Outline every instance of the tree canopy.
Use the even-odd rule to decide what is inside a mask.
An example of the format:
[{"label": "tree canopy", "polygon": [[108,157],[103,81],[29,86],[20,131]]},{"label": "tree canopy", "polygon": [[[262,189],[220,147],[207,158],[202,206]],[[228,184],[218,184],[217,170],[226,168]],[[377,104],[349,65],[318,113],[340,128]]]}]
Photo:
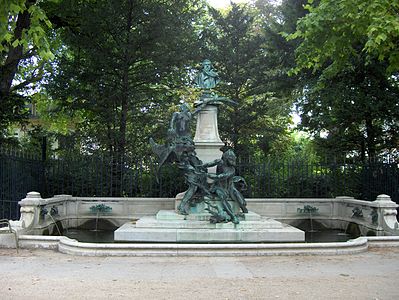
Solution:
[{"label": "tree canopy", "polygon": [[33,84],[41,80],[43,73],[43,68],[45,63],[53,58],[51,36],[48,31],[53,27],[41,5],[50,1],[39,1],[1,0],[0,3],[0,107],[0,142],[4,134],[4,130],[13,122],[22,121],[27,116],[24,107],[26,103],[26,98],[21,95],[27,89],[31,88]]},{"label": "tree canopy", "polygon": [[327,77],[332,76],[343,69],[350,68],[352,60],[362,55],[366,57],[363,63],[367,64],[376,59],[380,61],[387,61],[386,68],[387,73],[391,74],[399,71],[399,0],[374,0],[370,1],[356,0],[345,0],[335,1],[323,0],[317,1],[309,0],[306,6],[309,12],[306,16],[299,20],[296,32],[289,35],[290,39],[300,38],[301,42],[296,51],[298,66],[292,71],[297,72],[302,69],[323,70],[323,75]]},{"label": "tree canopy", "polygon": [[150,152],[146,142],[149,136],[160,139],[164,134],[168,119],[180,101],[194,102],[197,94],[190,86],[193,75],[201,61],[207,57],[213,62],[223,81],[216,92],[237,102],[235,107],[221,107],[219,127],[223,140],[231,145],[241,157],[253,156],[262,157],[292,155],[298,134],[292,132],[292,110],[295,105],[302,119],[300,129],[311,133],[310,142],[332,155],[355,156],[362,160],[393,152],[398,146],[398,138],[399,4],[399,0],[342,0],[338,1],[284,0],[279,3],[263,0],[242,4],[232,4],[225,9],[217,10],[207,6],[206,1],[184,0],[174,1],[140,0],[0,0],[0,143],[11,124],[27,121],[27,105],[34,105],[40,113],[40,126],[31,132],[37,140],[56,136],[59,150],[93,154],[98,153],[119,157],[125,155],[141,157]]},{"label": "tree canopy", "polygon": [[[301,95],[298,99],[298,105],[302,118],[302,128],[314,132],[325,149],[340,156],[351,155],[357,156],[362,160],[375,158],[378,153],[394,153],[398,147],[397,122],[399,115],[397,74],[399,70],[399,2],[382,0],[364,1],[358,0],[322,1],[310,1],[306,7],[310,12],[298,21],[297,30],[287,36],[289,40],[298,40],[298,46],[295,51],[297,65],[291,69],[291,73],[300,75],[304,78],[299,86]],[[312,74],[306,71],[311,70]]]},{"label": "tree canopy", "polygon": [[263,157],[272,153],[287,133],[286,129],[290,120],[289,114],[292,103],[292,98],[288,96],[293,89],[283,82],[288,80],[287,75],[279,69],[283,64],[282,52],[278,52],[278,43],[288,44],[278,33],[275,19],[270,18],[270,14],[275,13],[276,7],[266,3],[260,3],[254,6],[232,4],[228,10],[223,12],[214,9],[210,9],[212,21],[206,33],[205,53],[214,60],[223,80],[219,88],[220,93],[237,102],[238,106],[220,107],[220,129],[223,138],[234,147],[238,155],[244,157],[257,155]]},{"label": "tree canopy", "polygon": [[177,3],[165,1],[161,4],[157,1],[98,1],[81,4],[77,10],[71,0],[68,6],[71,10],[64,10],[61,16],[66,20],[78,20],[73,27],[65,29],[61,34],[64,41],[64,49],[58,54],[52,81],[49,80],[48,88],[52,98],[61,100],[58,104],[62,107],[68,107],[74,112],[83,110],[85,118],[80,128],[86,132],[86,138],[90,138],[96,146],[113,153],[125,153],[128,132],[133,133],[130,137],[130,144],[142,143],[141,139],[134,137],[134,132],[139,135],[141,125],[132,132],[129,128],[139,124],[144,124],[147,116],[158,110],[169,93],[170,88],[174,86],[179,75],[176,68],[184,65],[194,40],[192,36],[194,31],[191,23],[201,6],[187,1]]}]

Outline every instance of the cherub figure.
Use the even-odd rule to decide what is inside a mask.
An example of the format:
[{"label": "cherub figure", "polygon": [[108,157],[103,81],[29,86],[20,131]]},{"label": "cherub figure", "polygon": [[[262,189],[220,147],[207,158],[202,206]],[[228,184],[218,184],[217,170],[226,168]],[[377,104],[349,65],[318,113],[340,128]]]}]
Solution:
[{"label": "cherub figure", "polygon": [[223,153],[222,158],[214,161],[203,166],[208,167],[217,166],[216,174],[208,174],[208,177],[214,180],[214,181],[210,189],[211,193],[215,194],[220,199],[222,206],[224,210],[229,216],[232,222],[236,224],[240,222],[237,217],[234,213],[228,201],[230,199],[237,202],[243,213],[247,213],[246,202],[240,191],[237,189],[236,184],[240,182],[245,186],[246,186],[245,180],[239,176],[235,176],[236,156],[231,148]]}]

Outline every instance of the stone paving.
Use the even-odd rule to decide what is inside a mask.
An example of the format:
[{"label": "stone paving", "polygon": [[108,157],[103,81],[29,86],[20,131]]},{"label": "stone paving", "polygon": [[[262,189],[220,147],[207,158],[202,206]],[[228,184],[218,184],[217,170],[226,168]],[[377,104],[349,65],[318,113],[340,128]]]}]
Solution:
[{"label": "stone paving", "polygon": [[15,249],[0,249],[0,269],[2,276],[0,283],[1,299],[188,299],[192,300],[197,299],[398,299],[397,284],[399,272],[399,248],[372,249],[364,253],[353,255],[327,256],[283,256],[261,257],[80,257],[67,255],[49,250],[22,250],[17,254]]}]

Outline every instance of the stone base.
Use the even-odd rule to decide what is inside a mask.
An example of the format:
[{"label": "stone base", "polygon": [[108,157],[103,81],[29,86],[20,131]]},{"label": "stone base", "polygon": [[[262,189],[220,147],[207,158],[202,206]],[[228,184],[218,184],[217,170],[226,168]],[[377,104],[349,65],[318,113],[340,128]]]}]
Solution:
[{"label": "stone base", "polygon": [[250,212],[241,217],[239,224],[227,223],[223,223],[211,224],[208,219],[212,216],[208,213],[201,213],[184,216],[172,211],[160,210],[156,216],[149,216],[143,217],[135,223],[126,223],[119,228],[114,233],[114,237],[115,241],[145,242],[200,243],[241,243],[264,242],[303,242],[305,239],[305,233],[298,229],[269,218],[264,218],[255,213]]},{"label": "stone base", "polygon": [[220,149],[225,144],[222,142],[202,142],[199,141],[195,142],[195,150],[198,157],[201,160],[205,163],[211,162],[217,159],[220,159],[223,153]]},{"label": "stone base", "polygon": [[[207,207],[208,209],[208,204],[203,201],[202,201],[198,203],[195,203],[191,206],[188,207],[188,212],[190,216],[193,215],[197,215],[203,213],[210,215],[209,214],[206,210]],[[236,201],[228,200],[228,204],[229,203],[232,210],[235,214],[239,214],[241,211],[240,207]],[[176,213],[178,211],[178,207],[180,204],[186,192],[182,192],[182,193],[177,194],[175,198],[175,209]],[[222,209],[222,205],[220,200],[208,199],[210,198],[205,197],[205,200],[214,206],[216,206]],[[156,215],[158,216],[160,212]]]},{"label": "stone base", "polygon": [[[220,148],[225,145],[224,144],[223,142],[206,142],[196,141],[195,144],[195,150],[198,157],[203,163],[208,163],[213,161],[217,159],[221,159],[222,154],[223,154],[220,150]],[[208,168],[208,173],[216,173],[216,166],[213,166]]]}]

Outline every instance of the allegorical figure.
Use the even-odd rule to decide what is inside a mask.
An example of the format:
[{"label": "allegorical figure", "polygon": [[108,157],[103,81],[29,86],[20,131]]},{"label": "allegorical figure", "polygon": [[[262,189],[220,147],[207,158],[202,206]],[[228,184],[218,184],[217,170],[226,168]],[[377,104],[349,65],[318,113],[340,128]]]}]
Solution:
[{"label": "allegorical figure", "polygon": [[177,137],[184,137],[191,138],[190,124],[192,119],[192,115],[188,106],[186,103],[184,103],[180,105],[180,112],[175,112],[172,117],[170,124],[170,131],[172,131],[176,136]]},{"label": "allegorical figure", "polygon": [[166,144],[157,144],[151,137],[149,140],[152,149],[154,153],[158,156],[159,161],[158,170],[158,174],[160,169],[165,163],[170,162],[179,161],[182,154],[187,151],[194,151],[194,143],[192,139],[190,130],[190,126],[192,115],[187,104],[183,103],[180,107],[180,111],[174,113],[172,117],[168,131],[167,137]]},{"label": "allegorical figure", "polygon": [[230,199],[234,201],[238,204],[241,209],[243,213],[247,213],[246,202],[244,198],[236,186],[239,182],[246,186],[245,180],[239,176],[235,176],[236,156],[232,149],[229,149],[223,153],[222,158],[206,164],[204,166],[208,167],[213,166],[217,166],[216,174],[208,174],[208,177],[214,180],[213,184],[210,190],[212,194],[213,192],[220,199],[222,206],[224,210],[229,216],[231,221],[236,224],[240,222],[237,217],[234,213],[228,201]]},{"label": "allegorical figure", "polygon": [[[208,206],[204,210],[211,214],[210,220],[212,223],[231,222],[238,224],[241,213],[236,212],[233,208],[231,204],[238,205],[243,213],[247,213],[246,202],[240,191],[246,186],[245,180],[239,176],[235,176],[236,157],[232,149],[225,150],[221,158],[209,163],[204,164],[198,157],[195,151],[195,144],[191,136],[190,125],[193,117],[208,105],[218,105],[223,104],[236,105],[235,102],[225,97],[220,97],[211,90],[218,84],[220,80],[210,61],[207,59],[202,62],[202,69],[195,78],[195,82],[198,87],[202,89],[202,94],[196,104],[194,112],[191,112],[189,106],[183,102],[179,110],[173,113],[168,130],[165,144],[157,144],[151,137],[149,141],[153,152],[157,155],[159,160],[158,169],[158,174],[161,167],[167,163],[175,163],[184,174],[186,184],[188,187],[177,209],[180,214],[186,215],[200,203],[204,202]],[[208,174],[207,167],[217,166],[216,170],[216,174]],[[210,183],[208,179],[214,180]],[[204,209],[201,205],[200,209]]]},{"label": "allegorical figure", "polygon": [[218,73],[214,70],[211,61],[207,59],[205,59],[202,63],[202,68],[201,72],[198,73],[194,81],[198,87],[205,89],[211,89],[215,87],[219,82],[220,81]]},{"label": "allegorical figure", "polygon": [[157,144],[151,137],[149,141],[152,148],[153,152],[157,154],[159,160],[158,173],[161,167],[167,162],[174,163],[183,171],[188,188],[184,195],[182,200],[178,207],[178,212],[185,215],[189,214],[190,206],[194,205],[196,201],[202,201],[204,196],[209,194],[207,183],[207,168],[203,167],[203,163],[197,156],[195,152],[195,146],[191,136],[190,125],[192,118],[192,114],[187,103],[180,104],[180,110],[174,113],[171,119],[167,137],[166,144]]},{"label": "allegorical figure", "polygon": [[188,188],[183,197],[177,209],[178,209],[179,213],[185,215],[189,214],[189,209],[193,202],[198,201],[202,201],[204,196],[209,194],[207,183],[207,169],[203,167],[201,159],[200,161],[194,151],[186,151],[180,158],[180,160],[177,165],[184,173],[185,181],[188,186]]}]

